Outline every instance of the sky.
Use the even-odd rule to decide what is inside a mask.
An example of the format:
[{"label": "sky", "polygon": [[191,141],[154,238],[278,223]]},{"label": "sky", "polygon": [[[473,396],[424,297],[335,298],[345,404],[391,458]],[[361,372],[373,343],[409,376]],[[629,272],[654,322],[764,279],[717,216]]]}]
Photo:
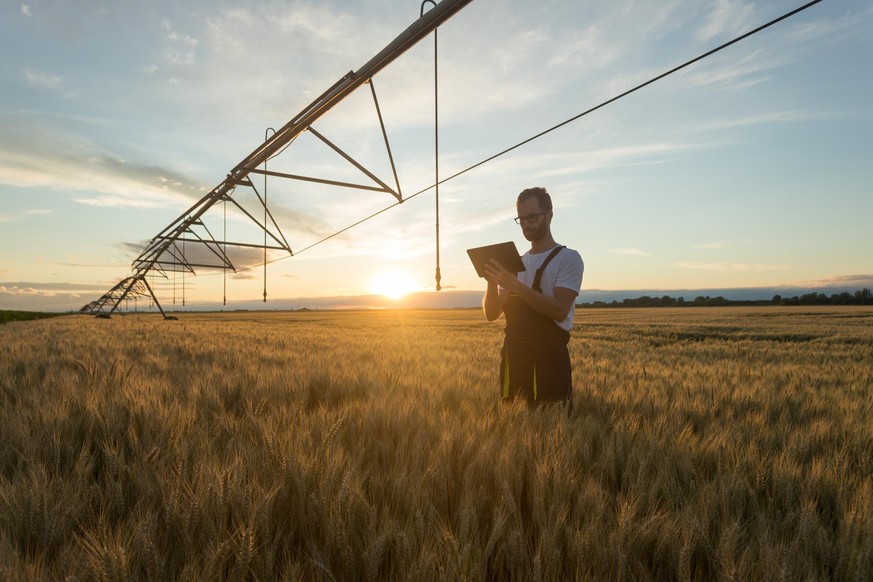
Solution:
[{"label": "sky", "polygon": [[[270,251],[264,281],[263,251],[246,249],[233,255],[237,273],[198,269],[196,274],[151,278],[163,307],[275,308],[284,305],[346,306],[389,305],[406,291],[446,304],[479,296],[485,287],[467,258],[466,248],[513,240],[522,252],[529,247],[514,221],[516,195],[524,188],[543,185],[553,196],[555,240],[579,251],[585,263],[582,300],[595,291],[745,288],[873,288],[873,74],[873,7],[868,0],[826,0],[808,10],[439,186],[441,292],[433,295],[436,256],[435,199],[433,188],[326,242],[309,246],[396,201],[390,194],[252,176],[258,188],[268,187],[268,206],[295,255]],[[394,0],[233,2],[142,0],[2,0],[0,15],[0,309],[77,310],[131,274],[131,263],[150,240],[222,181],[228,172],[262,143],[269,128],[281,127],[348,71],[357,70],[418,18],[421,3]],[[628,0],[475,0],[438,28],[439,157],[434,148],[434,46],[432,34],[375,76],[373,81],[404,197],[434,185],[436,160],[445,179],[801,5],[792,1],[678,0],[647,2]],[[370,89],[364,85],[313,126],[382,180],[394,184]],[[269,163],[271,170],[366,184],[368,179],[307,132]],[[216,204],[203,219],[218,239],[264,242],[247,217]],[[240,205],[252,204],[252,195],[237,188]]]}]

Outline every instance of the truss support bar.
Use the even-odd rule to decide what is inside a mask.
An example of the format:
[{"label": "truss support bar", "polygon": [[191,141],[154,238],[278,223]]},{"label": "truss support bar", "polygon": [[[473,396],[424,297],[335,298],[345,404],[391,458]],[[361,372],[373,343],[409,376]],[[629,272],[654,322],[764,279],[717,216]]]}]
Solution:
[{"label": "truss support bar", "polygon": [[340,148],[334,144],[327,138],[321,134],[312,127],[310,127],[308,131],[314,135],[333,150],[382,187],[385,191],[390,193],[400,200],[399,195],[395,192],[386,184],[346,153]]},{"label": "truss support bar", "polygon": [[176,238],[165,236],[161,237],[162,238],[170,239],[180,242],[195,243],[207,245],[224,245],[242,247],[256,248],[260,249],[265,248],[271,250],[284,250],[290,252],[290,248],[283,246],[266,245],[260,244],[246,243],[227,241],[215,240],[193,239]]},{"label": "truss support bar", "polygon": [[[192,267],[210,269],[229,269],[236,271],[233,267],[229,267],[223,264],[218,263],[214,264],[200,263],[187,263],[184,266],[177,262],[176,263],[168,261],[155,261],[138,268],[149,268],[149,269],[160,266],[167,267]],[[193,270],[186,268],[168,268],[165,270],[169,272],[188,273],[193,273]],[[258,248],[262,248],[259,245]]]},{"label": "truss support bar", "polygon": [[148,291],[159,310],[164,318],[164,319],[168,319],[168,318],[150,285],[148,283],[146,279],[145,275],[141,275],[141,279],[144,285]]},{"label": "truss support bar", "polygon": [[[279,245],[287,244],[287,241],[282,241],[268,229],[267,225],[262,223],[238,203],[235,200],[231,199],[231,203],[241,212],[245,215],[255,224],[265,232]],[[289,247],[288,249],[289,253],[293,255]]]},{"label": "truss support bar", "polygon": [[[395,195],[400,202],[403,202],[402,193],[396,168],[390,145],[381,112],[374,85],[373,79],[370,79],[369,83],[374,103],[381,129],[389,160],[391,166],[397,189]],[[436,36],[436,31],[433,32]]]},{"label": "truss support bar", "polygon": [[373,186],[363,185],[345,182],[305,176],[258,169],[249,169],[248,172],[267,176],[283,178],[317,183],[334,186],[344,187],[379,192],[394,193],[389,189]]}]

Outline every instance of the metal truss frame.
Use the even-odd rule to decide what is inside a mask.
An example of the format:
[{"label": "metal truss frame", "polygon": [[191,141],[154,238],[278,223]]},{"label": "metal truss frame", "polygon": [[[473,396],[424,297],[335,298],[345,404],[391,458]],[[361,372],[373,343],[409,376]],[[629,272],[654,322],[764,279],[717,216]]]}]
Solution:
[{"label": "metal truss frame", "polygon": [[[163,314],[167,318],[146,276],[151,273],[167,279],[167,272],[184,272],[193,275],[201,268],[237,271],[227,252],[227,247],[250,247],[274,251],[282,251],[293,257],[293,250],[267,205],[266,178],[275,178],[301,181],[339,187],[386,193],[403,203],[403,197],[373,80],[375,75],[473,0],[443,0],[438,4],[434,3],[434,8],[424,14],[356,72],[351,70],[273,134],[228,172],[224,180],[151,239],[132,265],[133,274],[118,283],[97,300],[84,306],[80,311],[104,316],[113,314],[126,299],[150,296]],[[369,84],[388,158],[393,173],[395,188],[390,186],[312,126],[315,122],[363,84]],[[372,181],[372,184],[363,184],[267,170],[267,161],[285,151],[306,130]],[[264,244],[257,244],[216,239],[203,220],[205,214],[218,203],[230,203],[264,233]],[[263,219],[257,218],[233,197],[237,188],[251,189],[259,205],[257,212],[263,211]],[[252,182],[251,175],[263,175],[266,179],[263,196]],[[189,259],[188,246],[208,250],[205,260],[200,252],[197,260]]]},{"label": "metal truss frame", "polygon": [[134,299],[151,297],[163,316],[168,318],[144,274],[136,274],[122,280],[114,286],[100,298],[82,307],[80,311],[84,313],[107,316],[116,310],[122,301]]}]

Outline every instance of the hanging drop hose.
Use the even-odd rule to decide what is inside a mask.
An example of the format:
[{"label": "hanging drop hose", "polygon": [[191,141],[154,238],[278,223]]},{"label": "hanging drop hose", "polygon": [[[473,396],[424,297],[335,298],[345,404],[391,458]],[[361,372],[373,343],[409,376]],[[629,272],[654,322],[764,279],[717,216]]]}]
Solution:
[{"label": "hanging drop hose", "polygon": [[[267,217],[268,213],[267,206],[267,185],[268,181],[267,170],[267,164],[268,158],[264,158],[264,163],[264,220],[263,224],[264,228],[264,251],[263,274],[264,281],[263,292],[263,302],[266,303],[267,299],[267,224]],[[268,140],[270,130],[275,135],[276,131],[273,127],[268,127],[265,131],[265,142]]]},{"label": "hanging drop hose", "polygon": [[[227,207],[226,208],[227,201],[225,197],[222,202],[224,215],[223,230],[223,259],[226,263],[228,262],[227,251],[227,231],[226,227]],[[224,266],[226,267],[222,269],[223,277],[223,305],[226,305],[226,283],[227,265]]]},{"label": "hanging drop hose", "polygon": [[[185,301],[186,297],[185,292],[186,280],[186,276],[183,271],[182,280],[182,304],[183,308],[186,305]],[[187,262],[186,258],[185,247],[185,240],[183,237],[182,242],[182,256],[183,260]],[[190,215],[189,220],[190,222]]]},{"label": "hanging drop hose", "polygon": [[[434,107],[435,115],[434,119],[435,161],[435,242],[436,248],[435,287],[436,291],[441,291],[440,250],[439,194],[439,140],[438,75],[438,28],[434,28]],[[433,0],[424,0],[422,3],[420,17],[424,16],[424,10],[425,4],[430,3],[436,8],[436,2]]]}]

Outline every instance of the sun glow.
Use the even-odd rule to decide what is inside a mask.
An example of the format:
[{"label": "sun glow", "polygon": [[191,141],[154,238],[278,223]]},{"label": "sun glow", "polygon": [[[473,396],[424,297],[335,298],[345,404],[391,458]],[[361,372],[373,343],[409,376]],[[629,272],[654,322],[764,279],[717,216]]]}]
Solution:
[{"label": "sun glow", "polygon": [[396,270],[390,271],[382,271],[370,280],[370,290],[375,294],[382,295],[391,299],[399,299],[411,292],[419,290],[420,286],[416,283],[414,279],[408,272]]}]

